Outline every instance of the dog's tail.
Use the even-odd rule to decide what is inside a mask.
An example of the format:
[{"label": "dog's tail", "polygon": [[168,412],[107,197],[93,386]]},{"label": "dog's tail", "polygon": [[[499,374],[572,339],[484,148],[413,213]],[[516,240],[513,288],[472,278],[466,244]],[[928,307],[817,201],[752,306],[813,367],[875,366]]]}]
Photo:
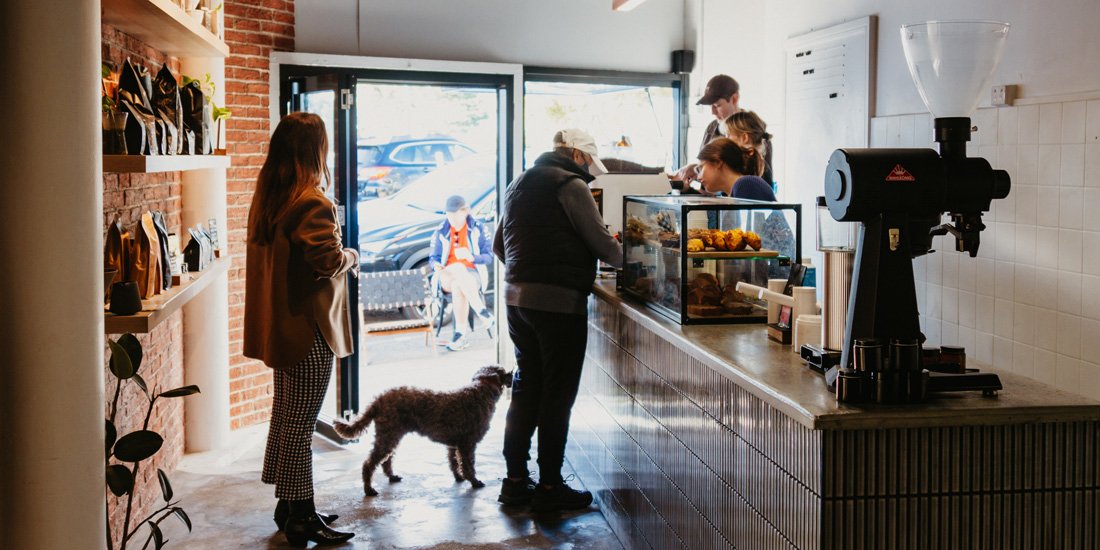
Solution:
[{"label": "dog's tail", "polygon": [[351,422],[346,422],[338,419],[333,426],[337,434],[346,439],[352,439],[358,436],[365,431],[374,419],[376,414],[375,407],[371,406]]}]

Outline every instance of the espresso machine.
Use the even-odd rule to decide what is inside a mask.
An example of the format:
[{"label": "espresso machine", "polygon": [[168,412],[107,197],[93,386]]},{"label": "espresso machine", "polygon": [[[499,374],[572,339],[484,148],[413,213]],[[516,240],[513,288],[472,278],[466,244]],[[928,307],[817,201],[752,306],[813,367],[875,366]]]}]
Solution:
[{"label": "espresso machine", "polygon": [[826,371],[826,381],[842,402],[899,403],[921,401],[928,391],[978,390],[991,394],[1002,387],[995,374],[962,371],[956,374],[930,373],[922,361],[924,337],[920,330],[912,259],[931,252],[934,235],[954,236],[956,250],[976,256],[984,226],[981,214],[990,210],[991,200],[1007,198],[1011,187],[1007,172],[993,169],[985,159],[967,156],[965,147],[971,132],[970,116],[999,61],[1009,24],[983,21],[945,21],[902,26],[901,35],[908,66],[924,102],[934,116],[934,137],[940,149],[837,149],[830,157],[825,175],[824,196],[828,211],[836,221],[860,222],[840,361]]}]

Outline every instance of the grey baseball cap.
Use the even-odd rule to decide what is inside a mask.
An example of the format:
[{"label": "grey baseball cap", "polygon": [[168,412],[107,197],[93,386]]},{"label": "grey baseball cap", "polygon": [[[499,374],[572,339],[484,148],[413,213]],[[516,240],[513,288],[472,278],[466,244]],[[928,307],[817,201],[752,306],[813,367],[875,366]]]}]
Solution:
[{"label": "grey baseball cap", "polygon": [[449,213],[457,212],[468,205],[465,200],[461,195],[452,195],[446,200],[445,207],[445,211]]}]

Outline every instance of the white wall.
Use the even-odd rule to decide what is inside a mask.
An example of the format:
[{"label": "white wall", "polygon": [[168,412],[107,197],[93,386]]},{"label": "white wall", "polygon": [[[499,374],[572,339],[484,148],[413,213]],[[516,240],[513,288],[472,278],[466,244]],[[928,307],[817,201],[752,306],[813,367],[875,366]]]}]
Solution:
[{"label": "white wall", "polygon": [[611,12],[611,0],[556,0],[549,2],[521,0],[297,0],[296,5],[296,50],[300,52],[349,54],[387,57],[520,63],[528,65],[615,70],[662,72],[670,70],[670,52],[684,47],[684,0],[649,0],[631,12]]}]

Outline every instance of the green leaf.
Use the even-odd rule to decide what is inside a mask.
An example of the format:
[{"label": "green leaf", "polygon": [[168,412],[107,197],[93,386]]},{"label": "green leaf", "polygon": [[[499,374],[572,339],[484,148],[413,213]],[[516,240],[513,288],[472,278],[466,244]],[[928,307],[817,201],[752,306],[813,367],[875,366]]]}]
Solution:
[{"label": "green leaf", "polygon": [[192,525],[191,521],[186,513],[183,509],[178,507],[173,507],[172,511],[187,527],[190,533],[192,529]]},{"label": "green leaf", "polygon": [[136,374],[139,371],[143,358],[143,351],[142,346],[136,337],[130,333],[126,333],[119,337],[118,342],[126,351],[133,365],[133,369]]},{"label": "green leaf", "polygon": [[106,472],[106,482],[111,491],[116,497],[120,497],[131,492],[134,486],[134,478],[131,470],[124,465],[116,464],[107,467]]},{"label": "green leaf", "polygon": [[149,391],[147,384],[143,378],[139,374],[135,374],[132,378],[133,381],[146,395],[148,398],[150,396]]},{"label": "green leaf", "polygon": [[119,460],[125,462],[139,462],[155,454],[163,444],[163,438],[156,432],[149,430],[139,430],[126,435],[119,439],[114,448],[114,456]]},{"label": "green leaf", "polygon": [[105,419],[105,457],[108,458],[111,456],[111,450],[117,438],[117,430],[113,424],[109,419]]},{"label": "green leaf", "polygon": [[159,397],[170,398],[186,396],[201,392],[200,391],[198,385],[189,385],[183,387],[177,388],[161,393]]},{"label": "green leaf", "polygon": [[107,340],[111,350],[110,369],[115,376],[121,380],[127,379],[133,376],[135,373],[132,363],[125,348],[113,340]]},{"label": "green leaf", "polygon": [[171,501],[173,495],[173,491],[171,485],[167,476],[162,469],[158,468],[157,473],[158,479],[164,500],[167,503]]}]

